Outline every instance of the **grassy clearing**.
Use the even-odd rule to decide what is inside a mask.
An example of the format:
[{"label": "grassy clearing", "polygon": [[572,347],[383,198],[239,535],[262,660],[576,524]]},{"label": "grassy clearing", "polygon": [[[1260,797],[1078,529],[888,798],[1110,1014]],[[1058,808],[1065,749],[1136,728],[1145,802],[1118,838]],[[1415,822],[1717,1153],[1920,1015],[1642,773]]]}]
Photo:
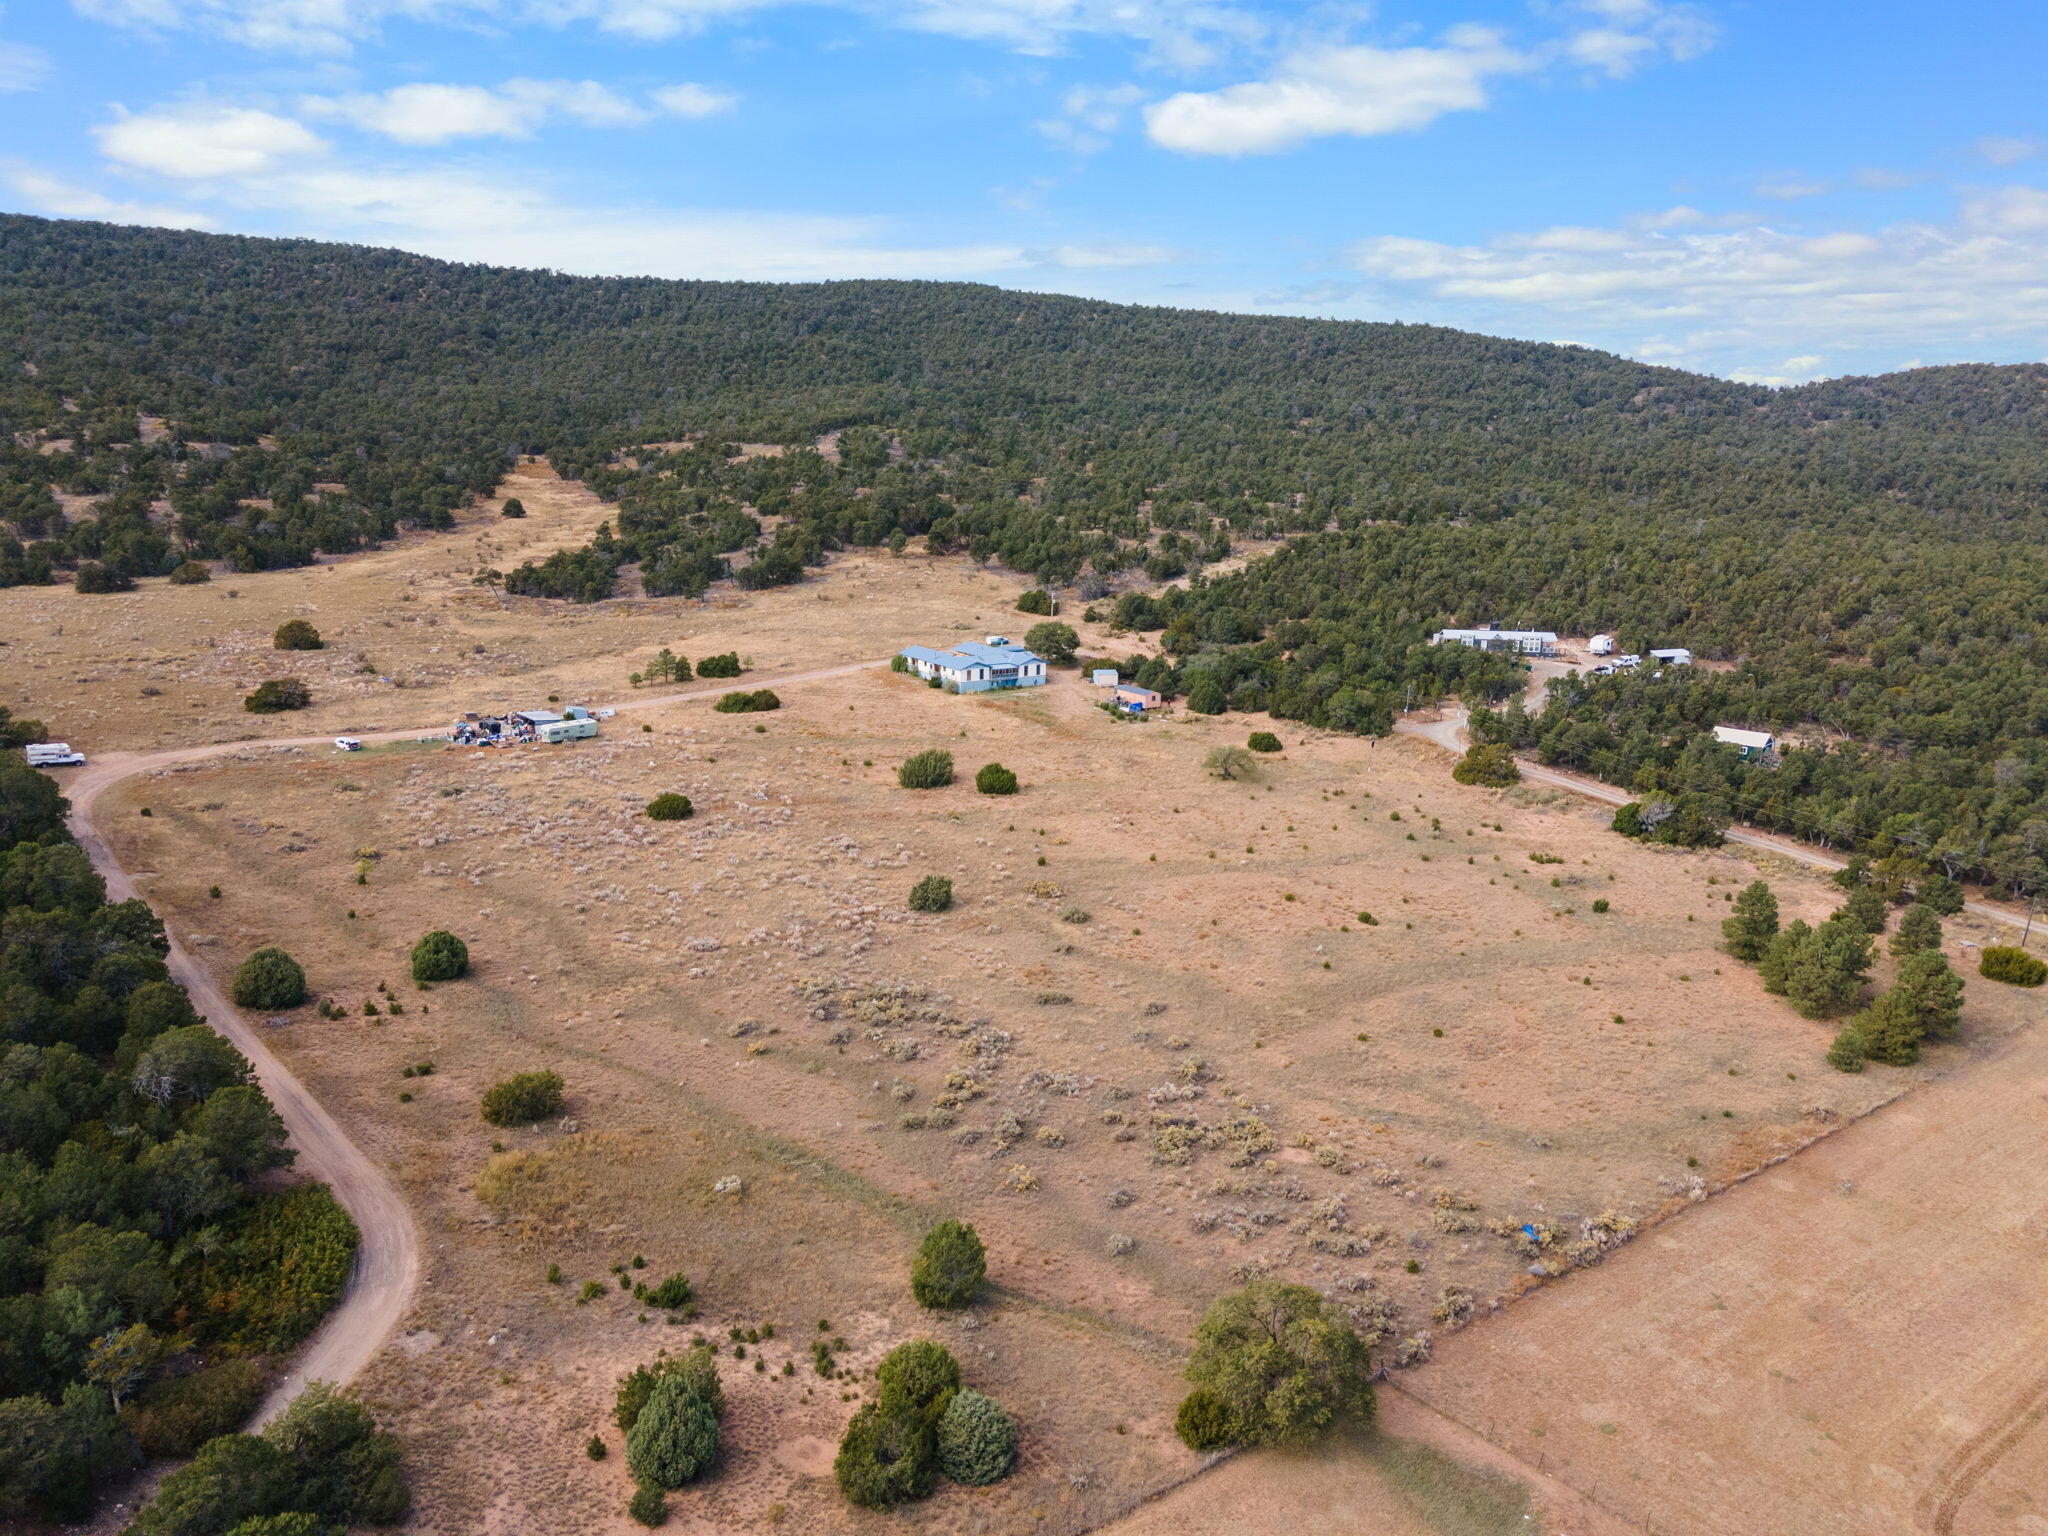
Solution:
[{"label": "grassy clearing", "polygon": [[1445,1536],[1527,1536],[1540,1530],[1526,1486],[1505,1474],[1460,1462],[1423,1443],[1375,1433],[1365,1438],[1360,1448],[1375,1469],[1429,1527]]}]

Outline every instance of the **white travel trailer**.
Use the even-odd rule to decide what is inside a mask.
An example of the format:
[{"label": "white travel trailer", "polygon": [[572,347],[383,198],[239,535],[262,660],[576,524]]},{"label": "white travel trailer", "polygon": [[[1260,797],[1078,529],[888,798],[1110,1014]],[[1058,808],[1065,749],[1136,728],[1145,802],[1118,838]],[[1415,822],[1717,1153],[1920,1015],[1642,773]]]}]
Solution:
[{"label": "white travel trailer", "polygon": [[1615,637],[1609,634],[1596,634],[1589,639],[1588,646],[1589,653],[1596,656],[1607,656],[1613,654],[1616,648]]}]

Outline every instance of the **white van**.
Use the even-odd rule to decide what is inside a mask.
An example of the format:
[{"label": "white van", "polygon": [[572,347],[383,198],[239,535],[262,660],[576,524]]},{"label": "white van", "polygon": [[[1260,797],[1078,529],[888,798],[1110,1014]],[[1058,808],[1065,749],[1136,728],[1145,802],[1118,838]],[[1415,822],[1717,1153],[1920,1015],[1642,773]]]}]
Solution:
[{"label": "white van", "polygon": [[28,745],[25,750],[28,765],[38,767],[79,766],[85,763],[84,755],[76,752],[67,743],[55,742]]}]

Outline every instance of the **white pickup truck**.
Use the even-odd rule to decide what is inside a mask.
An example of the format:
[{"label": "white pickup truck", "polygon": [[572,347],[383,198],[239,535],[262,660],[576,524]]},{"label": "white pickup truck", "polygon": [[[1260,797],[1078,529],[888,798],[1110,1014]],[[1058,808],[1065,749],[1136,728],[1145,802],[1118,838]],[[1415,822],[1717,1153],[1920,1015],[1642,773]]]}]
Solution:
[{"label": "white pickup truck", "polygon": [[68,743],[55,742],[51,743],[30,744],[25,748],[26,760],[31,767],[82,766],[86,760],[83,754],[74,751]]}]

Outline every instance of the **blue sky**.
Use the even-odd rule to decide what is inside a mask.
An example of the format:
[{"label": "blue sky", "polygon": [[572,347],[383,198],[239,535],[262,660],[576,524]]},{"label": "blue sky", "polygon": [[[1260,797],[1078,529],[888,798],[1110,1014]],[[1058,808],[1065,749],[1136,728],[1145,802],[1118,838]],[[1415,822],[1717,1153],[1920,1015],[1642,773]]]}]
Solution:
[{"label": "blue sky", "polygon": [[17,211],[383,243],[442,256],[587,272],[794,280],[862,276],[960,278],[1142,302],[1369,319],[1401,318],[1604,347],[1645,359],[1774,383],[1956,360],[2048,358],[2048,116],[2041,104],[2048,6],[1891,0],[1676,4],[1660,0],[1389,0],[1375,5],[1212,0],[65,0],[0,3],[0,203]]}]

